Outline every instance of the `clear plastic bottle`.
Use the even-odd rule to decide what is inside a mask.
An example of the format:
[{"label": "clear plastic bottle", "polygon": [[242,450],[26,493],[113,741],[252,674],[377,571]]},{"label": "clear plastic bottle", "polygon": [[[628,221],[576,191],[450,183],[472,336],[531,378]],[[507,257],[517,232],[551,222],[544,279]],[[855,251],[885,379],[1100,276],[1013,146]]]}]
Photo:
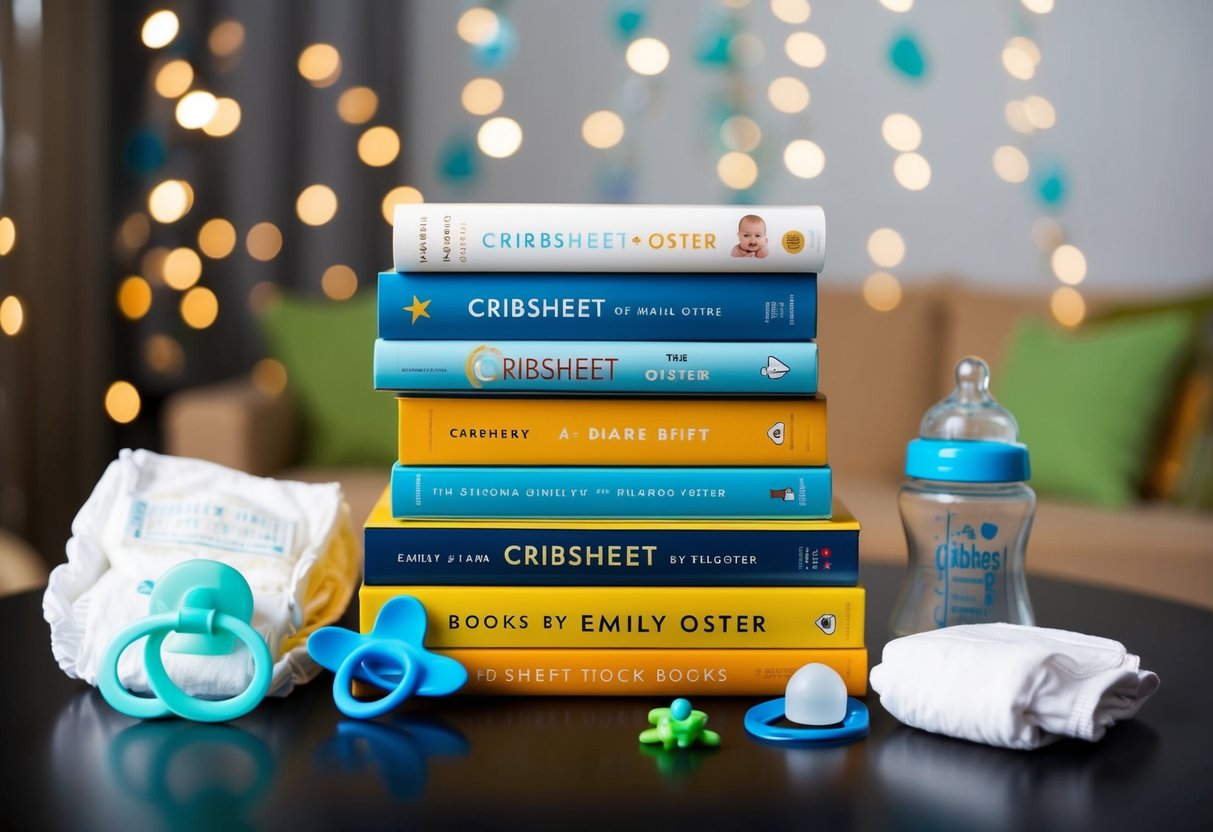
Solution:
[{"label": "clear plastic bottle", "polygon": [[1013,416],[988,393],[989,367],[978,357],[965,357],[955,366],[956,389],[924,414],[918,439],[909,442],[905,470],[908,477],[897,498],[908,545],[909,565],[889,624],[895,637],[957,624],[996,622],[1035,624],[1024,575],[1025,552],[1036,503],[1035,493],[1026,483],[1030,473],[1027,448],[1017,441],[1018,428]]}]

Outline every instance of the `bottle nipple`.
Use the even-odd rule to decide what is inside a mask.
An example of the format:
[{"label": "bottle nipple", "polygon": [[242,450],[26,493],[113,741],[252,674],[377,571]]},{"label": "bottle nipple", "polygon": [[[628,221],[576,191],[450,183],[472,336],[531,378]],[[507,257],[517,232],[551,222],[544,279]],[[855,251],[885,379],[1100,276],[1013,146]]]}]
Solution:
[{"label": "bottle nipple", "polygon": [[977,440],[1012,443],[1017,441],[1018,427],[1014,416],[999,404],[989,392],[989,367],[980,357],[968,356],[958,362],[954,371],[956,385],[952,393],[929,409],[920,423],[920,438],[955,440]]}]

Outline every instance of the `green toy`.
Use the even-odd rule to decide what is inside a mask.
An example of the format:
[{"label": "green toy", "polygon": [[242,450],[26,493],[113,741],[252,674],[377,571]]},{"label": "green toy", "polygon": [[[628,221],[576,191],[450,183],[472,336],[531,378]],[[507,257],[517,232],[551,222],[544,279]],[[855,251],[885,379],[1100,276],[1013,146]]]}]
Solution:
[{"label": "green toy", "polygon": [[654,727],[646,729],[639,734],[640,742],[648,744],[660,743],[666,751],[675,747],[687,748],[697,744],[712,747],[720,746],[721,738],[719,734],[706,728],[708,717],[705,712],[692,709],[690,701],[684,698],[674,699],[669,708],[655,708],[648,713],[648,720]]}]

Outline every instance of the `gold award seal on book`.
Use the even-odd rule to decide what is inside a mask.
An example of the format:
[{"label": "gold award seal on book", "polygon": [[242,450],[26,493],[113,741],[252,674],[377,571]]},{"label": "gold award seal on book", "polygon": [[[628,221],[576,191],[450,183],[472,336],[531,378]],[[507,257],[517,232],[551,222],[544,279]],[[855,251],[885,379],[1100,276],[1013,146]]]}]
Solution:
[{"label": "gold award seal on book", "polygon": [[486,345],[481,345],[473,350],[465,363],[465,373],[473,387],[480,388],[486,383],[494,382],[502,378],[503,372],[503,357],[500,351]]},{"label": "gold award seal on book", "polygon": [[785,251],[790,254],[799,254],[805,249],[805,235],[802,231],[793,230],[785,233],[782,237],[782,245]]}]

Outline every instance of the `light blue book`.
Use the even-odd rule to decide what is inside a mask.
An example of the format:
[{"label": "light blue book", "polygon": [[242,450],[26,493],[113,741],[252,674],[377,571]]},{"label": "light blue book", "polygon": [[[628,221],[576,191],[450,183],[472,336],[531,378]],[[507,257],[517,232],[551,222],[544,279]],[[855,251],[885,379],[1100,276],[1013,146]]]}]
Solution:
[{"label": "light blue book", "polygon": [[378,338],[431,340],[480,338],[498,340],[807,341],[817,336],[817,276],[812,273],[727,273],[723,274],[653,273],[462,273],[458,275],[382,272],[378,282]]},{"label": "light blue book", "polygon": [[770,518],[828,519],[831,513],[832,475],[830,467],[621,467],[505,466],[406,466],[395,462],[390,483],[392,516],[400,518],[567,518],[763,519]]},{"label": "light blue book", "polygon": [[703,395],[735,394],[784,396],[816,394],[818,379],[817,344],[810,342],[740,342],[520,341],[396,341],[377,339],[374,346],[373,379],[375,390],[465,392],[606,394]]}]

